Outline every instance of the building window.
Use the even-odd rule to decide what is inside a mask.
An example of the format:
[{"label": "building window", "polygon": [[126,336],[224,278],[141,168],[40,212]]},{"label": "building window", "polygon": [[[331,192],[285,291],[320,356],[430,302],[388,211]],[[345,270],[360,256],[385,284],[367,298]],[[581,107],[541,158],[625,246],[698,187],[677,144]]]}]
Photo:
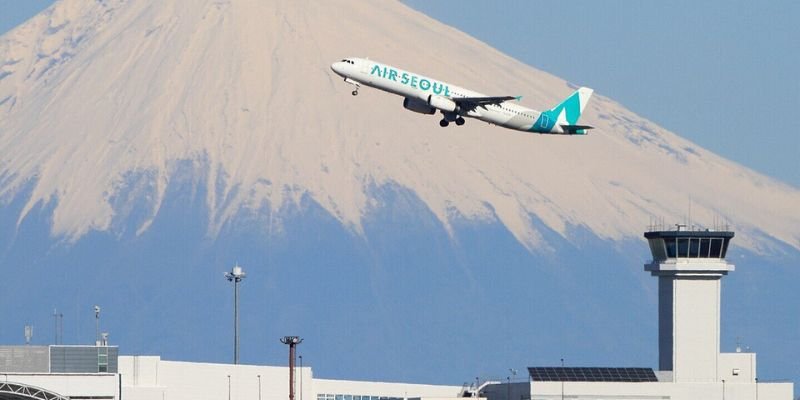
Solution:
[{"label": "building window", "polygon": [[709,255],[710,244],[709,246],[710,239],[708,238],[701,238],[700,241],[699,257],[703,258],[707,258],[711,255]]},{"label": "building window", "polygon": [[720,258],[721,249],[722,245],[722,239],[720,238],[714,238],[710,239],[710,252],[709,257],[714,258]]},{"label": "building window", "polygon": [[689,248],[689,257],[696,258],[698,258],[700,252],[699,250],[700,246],[700,242],[699,244],[700,239],[696,238],[692,238],[690,239]]},{"label": "building window", "polygon": [[108,372],[108,347],[101,346],[97,348],[98,354],[98,372],[103,373]]},{"label": "building window", "polygon": [[684,258],[688,257],[689,247],[689,239],[687,238],[679,238],[677,239],[678,245],[677,243],[678,249],[678,257],[684,257]]}]

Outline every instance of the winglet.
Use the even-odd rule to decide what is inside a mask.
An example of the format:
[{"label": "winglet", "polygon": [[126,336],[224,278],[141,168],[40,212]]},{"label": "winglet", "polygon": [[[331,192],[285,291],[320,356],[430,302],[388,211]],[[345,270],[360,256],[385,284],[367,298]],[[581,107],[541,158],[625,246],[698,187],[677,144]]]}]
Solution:
[{"label": "winglet", "polygon": [[523,96],[519,95],[521,96],[516,96],[515,98],[518,102],[521,101],[521,100]]}]

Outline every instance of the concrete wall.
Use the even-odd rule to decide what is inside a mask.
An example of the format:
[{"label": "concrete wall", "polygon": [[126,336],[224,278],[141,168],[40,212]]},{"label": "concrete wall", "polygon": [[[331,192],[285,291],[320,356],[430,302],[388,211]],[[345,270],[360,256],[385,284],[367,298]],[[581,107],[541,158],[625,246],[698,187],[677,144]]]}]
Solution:
[{"label": "concrete wall", "polygon": [[680,278],[673,280],[673,335],[673,369],[675,382],[713,382],[717,380],[720,328],[720,279],[701,279]]},{"label": "concrete wall", "polygon": [[24,372],[33,373],[37,372],[42,373],[49,372],[49,350],[48,346],[0,346],[0,372]]},{"label": "concrete wall", "polygon": [[[259,388],[261,392],[260,399],[265,400],[285,400],[288,396],[288,369],[284,367],[276,367],[224,364],[177,362],[160,360],[160,357],[122,356],[119,361],[120,371],[123,377],[123,390],[124,400],[167,400],[172,399],[201,400],[205,399],[212,400],[254,400],[259,399]],[[310,384],[310,368],[304,367],[302,372],[303,378],[304,399],[312,399],[308,395]],[[296,399],[300,400],[300,377],[298,376],[296,389],[298,393]],[[296,371],[301,374],[299,367]]]},{"label": "concrete wall", "polygon": [[[461,389],[461,386],[427,385],[423,384],[399,383],[373,382],[318,379],[314,379],[313,384],[313,391],[318,394],[335,394],[352,395],[407,398],[456,398]],[[316,395],[313,399],[309,398],[304,400],[316,400]]]},{"label": "concrete wall", "polygon": [[[124,400],[168,400],[172,399],[185,400],[224,400],[229,398],[233,400],[286,400],[288,396],[288,367],[282,367],[162,361],[159,357],[138,356],[124,356],[119,358],[119,370],[122,375]],[[460,386],[446,386],[314,379],[310,367],[296,368],[296,400],[317,400],[317,394],[348,395],[390,397],[439,397],[454,398],[460,392]]]},{"label": "concrete wall", "polygon": [[724,380],[729,383],[751,383],[755,382],[756,374],[756,353],[721,353],[719,356],[719,362],[718,381]]}]

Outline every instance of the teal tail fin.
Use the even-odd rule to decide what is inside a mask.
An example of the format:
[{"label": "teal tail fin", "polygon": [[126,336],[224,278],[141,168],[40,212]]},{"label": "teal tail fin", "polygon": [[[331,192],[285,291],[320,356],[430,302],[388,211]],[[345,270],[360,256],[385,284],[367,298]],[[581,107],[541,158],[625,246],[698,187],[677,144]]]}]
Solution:
[{"label": "teal tail fin", "polygon": [[542,112],[538,119],[531,129],[531,131],[542,133],[567,134],[584,135],[588,129],[592,129],[592,126],[582,125],[578,125],[578,121],[590,98],[594,90],[586,87],[581,87],[573,93],[559,104],[551,109],[547,111]]}]

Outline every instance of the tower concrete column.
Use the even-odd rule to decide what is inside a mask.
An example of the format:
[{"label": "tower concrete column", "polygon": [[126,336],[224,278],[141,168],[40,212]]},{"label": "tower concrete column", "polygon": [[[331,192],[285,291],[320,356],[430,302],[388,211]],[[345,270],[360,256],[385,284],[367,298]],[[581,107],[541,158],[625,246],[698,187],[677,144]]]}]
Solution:
[{"label": "tower concrete column", "polygon": [[736,268],[725,260],[728,244],[735,233],[731,232],[686,230],[679,226],[677,230],[645,232],[645,236],[649,242],[653,259],[644,269],[659,278],[658,292],[659,296],[659,370],[672,371],[674,382],[713,382],[718,380],[720,345],[720,322],[721,278]]}]

